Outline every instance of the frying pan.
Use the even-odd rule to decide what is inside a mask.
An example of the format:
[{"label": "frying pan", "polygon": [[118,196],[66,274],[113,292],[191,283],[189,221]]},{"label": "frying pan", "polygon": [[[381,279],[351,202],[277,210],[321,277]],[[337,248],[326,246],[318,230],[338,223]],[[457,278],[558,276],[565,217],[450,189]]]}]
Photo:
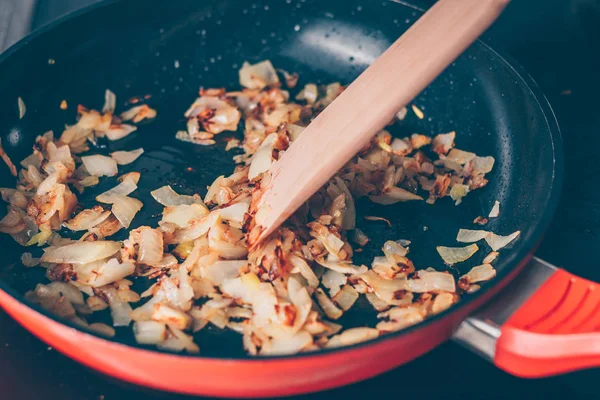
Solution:
[{"label": "frying pan", "polygon": [[[599,364],[600,360],[598,331],[600,295],[595,285],[531,257],[556,208],[562,173],[562,145],[555,117],[540,90],[521,68],[512,64],[478,41],[414,101],[426,113],[423,121],[411,116],[391,129],[396,136],[417,132],[431,135],[456,129],[458,148],[495,157],[496,166],[486,187],[470,194],[458,208],[446,199],[433,206],[412,203],[383,207],[363,202],[357,207],[362,215],[376,215],[392,220],[392,227],[364,221],[358,224],[373,240],[356,262],[372,260],[387,238],[412,240],[411,258],[419,268],[443,268],[434,246],[453,245],[457,229],[471,227],[475,216],[486,215],[495,200],[502,202],[502,213],[485,228],[504,235],[520,229],[522,237],[502,253],[496,265],[497,277],[456,305],[416,326],[350,347],[297,355],[253,358],[242,354],[240,336],[208,327],[196,336],[201,355],[180,355],[136,345],[129,329],[120,329],[111,341],[56,318],[22,297],[42,279],[43,270],[19,267],[18,259],[24,250],[7,237],[0,237],[3,261],[0,270],[0,304],[10,315],[51,346],[87,366],[131,383],[167,391],[203,395],[248,397],[289,395],[326,389],[365,379],[407,362],[452,337],[490,359],[501,368],[521,376],[543,376]],[[350,82],[417,19],[422,12],[418,4],[391,1],[327,0],[204,0],[126,0],[104,2],[56,22],[26,38],[0,57],[0,107],[3,111],[0,132],[5,149],[15,161],[29,154],[35,136],[53,128],[57,133],[74,120],[76,104],[100,108],[106,87],[117,93],[120,110],[130,97],[150,95],[147,103],[158,110],[158,117],[121,141],[100,144],[99,152],[144,147],[145,155],[119,172],[142,171],[137,197],[145,203],[133,225],[156,225],[161,209],[147,193],[167,183],[184,194],[203,193],[215,177],[233,169],[232,153],[223,151],[223,138],[213,147],[196,146],[174,140],[174,132],[186,125],[182,113],[195,98],[199,87],[236,87],[238,69],[244,61],[271,60],[279,68],[300,73],[300,88],[306,82]],[[347,327],[369,324],[375,320],[368,306],[359,304],[342,322]],[[96,195],[115,184],[109,179],[80,198],[85,207]],[[484,254],[460,265],[453,273],[459,275],[480,263]],[[28,106],[26,116],[19,120],[16,103],[20,95]],[[14,179],[5,170],[0,176],[0,186],[13,187]],[[58,107],[64,98],[70,106],[66,111]],[[491,304],[491,298],[515,279]]]}]

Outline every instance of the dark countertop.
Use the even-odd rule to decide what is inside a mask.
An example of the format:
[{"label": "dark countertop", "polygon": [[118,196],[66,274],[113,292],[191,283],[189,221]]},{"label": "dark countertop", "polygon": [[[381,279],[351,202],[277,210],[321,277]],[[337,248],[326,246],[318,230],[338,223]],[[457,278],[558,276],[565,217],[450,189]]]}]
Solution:
[{"label": "dark countertop", "polygon": [[[600,189],[600,164],[596,160],[596,153],[600,147],[600,77],[600,0],[530,0],[513,2],[493,29],[485,35],[485,40],[501,52],[510,55],[526,68],[542,88],[554,108],[563,132],[566,170],[562,199],[555,219],[536,255],[570,271],[600,282]],[[559,398],[586,399],[600,398],[600,370],[590,370],[542,380],[522,380],[508,375],[453,343],[447,343],[410,364],[368,381],[316,395],[310,398],[348,397],[352,398],[375,394],[393,393],[396,397],[491,399]],[[50,349],[0,312],[0,399],[27,399],[50,398],[91,400],[136,399],[177,399],[182,397],[150,392],[108,380]],[[32,27],[38,27],[65,12],[93,2],[95,0],[39,0],[33,18]],[[21,0],[0,0],[0,6],[13,2]]]}]

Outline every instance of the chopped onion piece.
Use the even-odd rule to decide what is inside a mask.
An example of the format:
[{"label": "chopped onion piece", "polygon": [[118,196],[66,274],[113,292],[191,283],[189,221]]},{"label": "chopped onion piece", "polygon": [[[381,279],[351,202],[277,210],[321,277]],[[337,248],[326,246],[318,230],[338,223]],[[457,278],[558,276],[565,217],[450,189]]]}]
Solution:
[{"label": "chopped onion piece", "polygon": [[256,64],[250,65],[249,63],[245,63],[239,71],[239,79],[241,85],[249,89],[262,89],[268,86],[279,84],[279,79],[275,70],[272,64],[269,60],[265,60]]},{"label": "chopped onion piece", "polygon": [[470,284],[490,280],[496,276],[496,270],[490,264],[484,264],[479,266],[473,267],[467,274],[463,275],[460,279],[465,280]]},{"label": "chopped onion piece", "polygon": [[273,161],[272,156],[273,149],[278,137],[278,133],[272,133],[266,137],[257,151],[254,155],[251,162],[250,169],[248,173],[248,179],[253,180],[259,175],[269,170]]},{"label": "chopped onion piece", "polygon": [[307,290],[296,277],[290,276],[288,280],[287,288],[290,299],[296,310],[296,313],[293,325],[293,331],[298,332],[302,327],[306,321],[311,310],[313,303]]},{"label": "chopped onion piece", "polygon": [[240,224],[244,223],[244,218],[247,212],[249,207],[249,203],[245,202],[240,202],[218,210],[222,219],[226,221],[234,222]]},{"label": "chopped onion piece", "polygon": [[314,342],[311,334],[305,331],[301,331],[295,334],[291,334],[275,338],[269,342],[269,346],[265,346],[260,350],[260,355],[276,355],[293,354],[301,351],[309,346]]},{"label": "chopped onion piece", "polygon": [[116,161],[118,165],[127,165],[133,162],[144,153],[143,147],[135,150],[129,151],[117,151],[109,154]]},{"label": "chopped onion piece", "polygon": [[456,291],[454,278],[451,274],[443,272],[432,272],[424,270],[420,270],[418,273],[418,278],[408,279],[407,282],[407,290],[417,293],[422,293],[436,291],[444,291],[453,293]]},{"label": "chopped onion piece", "polygon": [[83,210],[72,219],[64,223],[64,226],[73,231],[77,231],[88,230],[96,226],[101,223],[109,217],[111,213],[110,211],[105,211],[101,206],[95,206],[91,209]]},{"label": "chopped onion piece", "polygon": [[491,251],[483,260],[482,263],[485,264],[490,264],[498,257],[499,253],[495,251]]},{"label": "chopped onion piece", "polygon": [[164,206],[175,206],[185,204],[189,205],[193,204],[197,204],[204,205],[199,197],[194,196],[180,195],[175,192],[170,186],[164,186],[160,188],[151,192],[151,194],[156,201]]},{"label": "chopped onion piece", "polygon": [[332,270],[327,270],[322,277],[322,285],[328,289],[331,296],[335,296],[339,291],[341,286],[345,285],[347,281],[347,277],[343,274],[339,272]]},{"label": "chopped onion piece", "polygon": [[317,85],[310,83],[305,85],[305,86],[296,97],[297,100],[304,100],[309,104],[313,104],[316,102],[318,95]]},{"label": "chopped onion piece", "polygon": [[116,96],[111,90],[107,89],[106,88],[105,95],[105,102],[102,111],[102,113],[114,113],[114,112],[116,108]]},{"label": "chopped onion piece", "polygon": [[433,314],[437,314],[449,308],[457,299],[455,294],[447,292],[442,292],[437,295],[434,300],[431,308]]},{"label": "chopped onion piece", "polygon": [[452,132],[445,134],[440,134],[434,137],[432,143],[432,147],[433,151],[441,155],[446,154],[454,147],[454,141],[456,136],[456,132]]},{"label": "chopped onion piece", "polygon": [[319,281],[317,277],[312,269],[305,260],[298,256],[294,255],[290,255],[289,262],[293,265],[294,269],[297,269],[300,274],[306,279],[309,286],[315,288],[319,286]]},{"label": "chopped onion piece", "polygon": [[132,262],[120,263],[116,258],[111,258],[110,260],[98,266],[94,263],[83,265],[76,268],[77,276],[77,282],[94,287],[101,287],[120,280],[132,274],[135,270],[135,266]]},{"label": "chopped onion piece", "polygon": [[103,193],[96,197],[96,201],[103,203],[111,204],[115,202],[115,199],[121,196],[126,196],[130,194],[137,189],[136,183],[131,179],[124,179],[121,183],[115,187]]},{"label": "chopped onion piece", "polygon": [[33,258],[31,253],[26,252],[22,254],[21,259],[21,263],[26,267],[33,267],[39,265],[40,259],[38,258]]},{"label": "chopped onion piece", "polygon": [[482,174],[489,173],[493,168],[495,160],[492,156],[484,157],[480,157],[476,156],[471,162],[472,168],[474,174]]},{"label": "chopped onion piece", "polygon": [[359,296],[358,292],[353,287],[349,285],[345,285],[331,299],[344,311],[348,311],[352,307]]},{"label": "chopped onion piece", "polygon": [[23,119],[24,115],[25,117],[26,110],[26,106],[24,102],[21,97],[18,97],[18,105],[19,115],[19,119]]},{"label": "chopped onion piece", "polygon": [[469,243],[473,243],[483,239],[487,238],[491,232],[486,231],[482,230],[478,230],[460,229],[456,238],[457,242]]},{"label": "chopped onion piece", "polygon": [[318,288],[315,291],[315,295],[320,306],[328,317],[335,320],[339,319],[343,314],[342,310],[338,308],[334,302],[326,295],[322,289]]},{"label": "chopped onion piece", "polygon": [[207,215],[209,212],[203,204],[181,204],[176,206],[167,206],[163,211],[162,222],[175,224],[177,226],[181,228],[186,228],[190,226],[194,220]]},{"label": "chopped onion piece", "polygon": [[491,233],[486,237],[486,241],[493,251],[497,251],[503,248],[516,239],[520,235],[520,231],[517,231],[507,236],[502,236]]},{"label": "chopped onion piece", "polygon": [[376,203],[386,205],[394,204],[398,202],[402,202],[419,200],[423,200],[422,197],[408,191],[404,189],[397,187],[390,187],[389,190],[381,195],[373,196],[369,196],[370,200]]},{"label": "chopped onion piece", "polygon": [[137,199],[121,195],[115,195],[112,199],[113,204],[112,208],[112,212],[124,228],[128,228],[136,214],[139,212],[143,205],[141,201]]},{"label": "chopped onion piece", "polygon": [[140,230],[139,241],[138,262],[141,263],[151,265],[160,262],[163,257],[163,238],[161,232],[156,229],[152,229],[148,227],[142,227]]},{"label": "chopped onion piece", "polygon": [[358,328],[354,328],[348,329],[344,331],[339,335],[340,339],[340,343],[345,346],[351,345],[373,339],[379,336],[377,329],[365,327],[360,327]]},{"label": "chopped onion piece", "polygon": [[474,159],[477,155],[474,153],[468,152],[454,148],[454,149],[450,150],[450,151],[446,157],[446,159],[457,163],[461,165],[463,165]]},{"label": "chopped onion piece", "polygon": [[450,247],[440,246],[436,247],[438,252],[446,264],[451,265],[461,262],[465,261],[477,252],[479,248],[476,244],[472,244],[465,247]]},{"label": "chopped onion piece", "polygon": [[128,326],[132,320],[131,317],[132,308],[128,303],[123,301],[120,299],[116,289],[109,287],[102,290],[108,300],[109,305],[113,322],[113,326],[117,327],[120,326]]},{"label": "chopped onion piece", "polygon": [[93,242],[78,242],[58,247],[49,247],[44,250],[45,252],[41,259],[42,262],[57,263],[86,264],[102,259],[110,257],[120,250],[121,246],[121,242],[107,241],[97,241]]},{"label": "chopped onion piece", "polygon": [[500,202],[497,200],[496,200],[488,216],[490,218],[495,218],[499,216],[500,210]]},{"label": "chopped onion piece", "polygon": [[83,163],[86,169],[90,175],[95,176],[113,176],[117,175],[118,171],[117,164],[115,160],[109,157],[100,155],[94,155],[88,156],[81,157]]}]

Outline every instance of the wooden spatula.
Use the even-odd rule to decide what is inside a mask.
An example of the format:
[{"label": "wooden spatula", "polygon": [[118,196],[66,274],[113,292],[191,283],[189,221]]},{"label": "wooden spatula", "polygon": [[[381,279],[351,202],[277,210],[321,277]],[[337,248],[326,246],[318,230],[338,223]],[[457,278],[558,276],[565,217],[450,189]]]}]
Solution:
[{"label": "wooden spatula", "polygon": [[263,227],[258,242],[270,234],[356,154],[379,131],[389,122],[400,109],[408,104],[492,24],[510,0],[440,0],[427,12],[367,69],[305,129],[300,136],[270,169],[272,178],[266,188],[259,207],[256,223]]}]

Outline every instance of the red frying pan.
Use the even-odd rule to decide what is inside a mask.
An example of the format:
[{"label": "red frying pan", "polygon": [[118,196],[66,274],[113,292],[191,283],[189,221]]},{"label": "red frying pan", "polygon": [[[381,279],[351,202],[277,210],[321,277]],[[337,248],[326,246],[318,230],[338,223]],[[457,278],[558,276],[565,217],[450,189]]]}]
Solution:
[{"label": "red frying pan", "polygon": [[[199,337],[200,356],[174,354],[136,345],[125,329],[110,341],[61,321],[24,299],[23,294],[37,283],[41,275],[16,265],[23,249],[7,237],[0,238],[4,261],[0,271],[0,304],[15,319],[51,346],[84,364],[113,377],[156,389],[199,395],[248,397],[289,395],[327,389],[368,378],[412,360],[452,337],[488,358],[500,368],[523,377],[539,377],[597,365],[600,361],[600,296],[596,285],[531,257],[556,208],[562,173],[562,144],[553,112],[532,79],[520,68],[509,63],[483,43],[476,43],[415,101],[427,112],[424,120],[408,118],[398,129],[429,134],[455,130],[461,147],[477,153],[493,155],[498,165],[485,188],[470,195],[458,208],[446,201],[432,206],[375,208],[377,213],[393,222],[393,228],[372,225],[364,227],[370,237],[412,239],[417,265],[434,265],[436,245],[453,240],[457,230],[471,223],[474,217],[488,212],[495,199],[503,204],[501,216],[490,223],[489,229],[503,233],[521,230],[521,238],[498,259],[496,278],[448,310],[410,328],[371,341],[344,348],[290,356],[252,358],[239,353],[239,337],[215,334]],[[124,98],[148,94],[160,117],[123,143],[111,143],[108,151],[144,146],[145,152],[135,167],[148,169],[139,189],[143,203],[150,203],[148,192],[167,183],[202,195],[213,178],[232,169],[231,156],[219,148],[208,150],[176,141],[172,135],[200,85],[208,87],[237,82],[237,70],[243,61],[270,59],[280,68],[298,72],[305,82],[352,81],[422,13],[412,5],[386,1],[373,2],[297,0],[248,2],[240,0],[203,1],[189,0],[125,0],[105,2],[68,17],[23,40],[0,57],[0,82],[0,102],[5,114],[0,123],[0,132],[6,152],[17,161],[29,153],[35,136],[50,129],[59,130],[75,116],[58,110],[61,100],[97,107],[107,86]],[[15,98],[22,97],[27,105],[27,117],[19,120]],[[153,208],[148,207],[138,224],[152,223]],[[7,170],[0,177],[2,187],[15,185]],[[360,321],[367,318],[360,313],[353,317]]]}]

